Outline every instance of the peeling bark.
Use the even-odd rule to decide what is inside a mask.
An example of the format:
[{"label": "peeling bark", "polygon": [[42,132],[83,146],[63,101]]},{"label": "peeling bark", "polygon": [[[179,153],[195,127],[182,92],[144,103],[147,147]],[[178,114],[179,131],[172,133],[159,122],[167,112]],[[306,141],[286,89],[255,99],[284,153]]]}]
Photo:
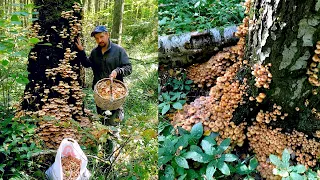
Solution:
[{"label": "peeling bark", "polygon": [[169,64],[173,66],[184,66],[206,61],[213,55],[224,47],[235,45],[238,40],[234,35],[237,29],[237,26],[231,26],[220,30],[216,28],[210,29],[204,32],[194,32],[186,33],[179,35],[175,35],[163,36],[159,37],[158,44],[158,56],[160,64]]}]

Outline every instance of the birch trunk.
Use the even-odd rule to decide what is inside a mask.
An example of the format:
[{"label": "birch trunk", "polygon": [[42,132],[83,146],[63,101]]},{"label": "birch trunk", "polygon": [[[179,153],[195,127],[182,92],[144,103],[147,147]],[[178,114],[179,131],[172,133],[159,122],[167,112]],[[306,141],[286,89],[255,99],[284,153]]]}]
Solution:
[{"label": "birch trunk", "polygon": [[217,52],[224,47],[230,46],[236,44],[238,39],[234,35],[237,29],[236,25],[222,29],[215,28],[202,32],[196,32],[186,33],[179,35],[173,35],[163,36],[159,37],[158,44],[158,59],[161,64],[169,64],[173,66],[185,66],[206,61]]},{"label": "birch trunk", "polygon": [[[250,25],[247,49],[247,54],[252,64],[258,63],[263,64],[272,63],[270,70],[272,74],[272,81],[270,85],[270,89],[264,89],[267,96],[262,105],[266,109],[274,103],[282,107],[282,111],[289,114],[285,121],[280,121],[272,122],[271,125],[282,128],[286,131],[291,131],[295,129],[311,136],[315,131],[320,129],[320,118],[316,112],[320,112],[320,88],[311,84],[308,80],[310,76],[307,72],[312,62],[312,58],[315,54],[316,42],[320,40],[320,0],[307,1],[293,0],[289,1],[271,0],[260,0],[255,2],[253,9],[255,9],[253,19],[254,21]],[[237,112],[249,111],[242,108]],[[317,63],[315,68],[319,70],[319,63]]]}]

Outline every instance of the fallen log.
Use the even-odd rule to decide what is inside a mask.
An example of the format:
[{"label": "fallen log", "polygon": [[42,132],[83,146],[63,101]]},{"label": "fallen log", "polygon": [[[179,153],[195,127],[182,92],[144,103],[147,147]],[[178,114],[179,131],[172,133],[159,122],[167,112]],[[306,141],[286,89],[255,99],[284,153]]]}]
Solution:
[{"label": "fallen log", "polygon": [[160,36],[158,42],[158,56],[160,64],[166,64],[174,66],[187,66],[192,64],[206,61],[217,52],[223,48],[228,46],[235,45],[239,39],[233,35],[237,30],[237,26],[231,26],[224,28],[215,28],[207,30],[203,32],[192,32],[186,33],[179,35],[174,35]]}]

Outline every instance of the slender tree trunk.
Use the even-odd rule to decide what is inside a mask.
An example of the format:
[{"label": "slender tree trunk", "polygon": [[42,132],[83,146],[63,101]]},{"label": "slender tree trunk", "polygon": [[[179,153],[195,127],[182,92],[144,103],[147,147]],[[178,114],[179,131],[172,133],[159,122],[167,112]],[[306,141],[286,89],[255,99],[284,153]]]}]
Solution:
[{"label": "slender tree trunk", "polygon": [[88,0],[88,8],[87,9],[89,13],[92,12],[92,6],[91,8],[92,2],[92,0]]},{"label": "slender tree trunk", "polygon": [[5,9],[4,5],[5,7],[5,1],[3,0],[4,1],[0,1],[0,18],[1,18],[5,15],[5,11],[4,11]]},{"label": "slender tree trunk", "polygon": [[11,14],[12,10],[11,0],[7,0],[7,5],[8,9],[7,13],[8,11],[8,14]]},{"label": "slender tree trunk", "polygon": [[124,0],[115,0],[114,3],[115,3],[114,6],[113,23],[111,38],[117,41],[115,42],[120,45],[121,43],[122,25],[123,14],[124,8]]},{"label": "slender tree trunk", "polygon": [[99,5],[100,1],[99,0],[95,0],[95,11],[96,13],[100,11],[100,9]]},{"label": "slender tree trunk", "polygon": [[100,8],[101,10],[105,10],[106,5],[106,1],[104,0],[102,2],[101,0]]}]

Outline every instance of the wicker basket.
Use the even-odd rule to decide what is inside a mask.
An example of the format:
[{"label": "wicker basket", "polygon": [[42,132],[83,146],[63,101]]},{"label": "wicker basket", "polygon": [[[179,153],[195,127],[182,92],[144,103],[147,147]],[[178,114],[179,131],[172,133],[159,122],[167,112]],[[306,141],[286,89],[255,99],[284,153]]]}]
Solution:
[{"label": "wicker basket", "polygon": [[102,109],[103,110],[115,110],[122,106],[124,104],[125,100],[128,95],[128,90],[126,86],[123,82],[119,81],[120,80],[113,79],[113,83],[118,83],[122,85],[125,88],[126,94],[122,97],[118,99],[114,99],[112,102],[111,99],[106,99],[99,95],[98,91],[97,90],[97,86],[102,82],[106,81],[110,81],[110,78],[105,78],[100,80],[95,84],[94,89],[94,98],[96,105]]}]

